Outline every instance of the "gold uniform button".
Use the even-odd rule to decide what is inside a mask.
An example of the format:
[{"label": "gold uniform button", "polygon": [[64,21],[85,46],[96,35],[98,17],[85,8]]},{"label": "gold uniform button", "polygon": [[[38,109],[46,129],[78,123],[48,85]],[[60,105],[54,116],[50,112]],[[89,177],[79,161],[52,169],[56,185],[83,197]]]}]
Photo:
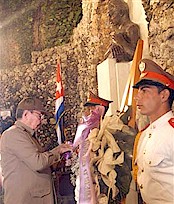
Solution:
[{"label": "gold uniform button", "polygon": [[149,164],[151,164],[151,161],[149,161]]},{"label": "gold uniform button", "polygon": [[143,185],[141,183],[140,188],[141,189],[143,189]]}]

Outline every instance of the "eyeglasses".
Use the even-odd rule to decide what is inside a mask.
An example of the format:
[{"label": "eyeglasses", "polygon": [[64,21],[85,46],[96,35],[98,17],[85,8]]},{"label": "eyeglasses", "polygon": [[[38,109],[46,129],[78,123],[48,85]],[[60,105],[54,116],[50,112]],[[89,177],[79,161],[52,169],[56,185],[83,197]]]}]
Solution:
[{"label": "eyeglasses", "polygon": [[34,111],[30,111],[32,114],[36,116],[39,120],[43,120],[44,119],[44,115],[38,112]]}]

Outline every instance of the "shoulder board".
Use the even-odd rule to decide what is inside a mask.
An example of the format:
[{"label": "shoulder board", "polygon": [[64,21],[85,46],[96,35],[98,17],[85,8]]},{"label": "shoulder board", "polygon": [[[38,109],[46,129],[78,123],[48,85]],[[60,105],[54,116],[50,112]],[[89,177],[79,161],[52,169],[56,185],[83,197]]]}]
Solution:
[{"label": "shoulder board", "polygon": [[168,121],[170,125],[174,128],[174,118],[172,118]]}]

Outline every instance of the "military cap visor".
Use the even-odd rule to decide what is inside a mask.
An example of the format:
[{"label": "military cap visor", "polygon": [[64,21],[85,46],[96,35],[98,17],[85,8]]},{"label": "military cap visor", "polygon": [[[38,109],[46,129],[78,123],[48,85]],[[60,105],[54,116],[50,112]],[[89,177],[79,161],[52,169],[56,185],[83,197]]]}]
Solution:
[{"label": "military cap visor", "polygon": [[99,103],[93,102],[87,102],[83,105],[86,106],[90,106],[101,105]]},{"label": "military cap visor", "polygon": [[165,86],[163,84],[158,82],[146,79],[143,79],[140,81],[135,85],[132,87],[138,89],[140,87],[145,85],[156,86]]}]

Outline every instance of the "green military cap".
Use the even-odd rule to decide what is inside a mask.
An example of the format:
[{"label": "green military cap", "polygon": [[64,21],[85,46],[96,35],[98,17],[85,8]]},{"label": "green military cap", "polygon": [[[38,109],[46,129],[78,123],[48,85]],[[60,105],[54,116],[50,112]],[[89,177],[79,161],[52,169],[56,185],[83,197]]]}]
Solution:
[{"label": "green military cap", "polygon": [[35,110],[45,113],[46,112],[44,107],[40,99],[32,97],[27,97],[25,98],[18,104],[17,109],[26,110],[32,110],[30,111]]}]

